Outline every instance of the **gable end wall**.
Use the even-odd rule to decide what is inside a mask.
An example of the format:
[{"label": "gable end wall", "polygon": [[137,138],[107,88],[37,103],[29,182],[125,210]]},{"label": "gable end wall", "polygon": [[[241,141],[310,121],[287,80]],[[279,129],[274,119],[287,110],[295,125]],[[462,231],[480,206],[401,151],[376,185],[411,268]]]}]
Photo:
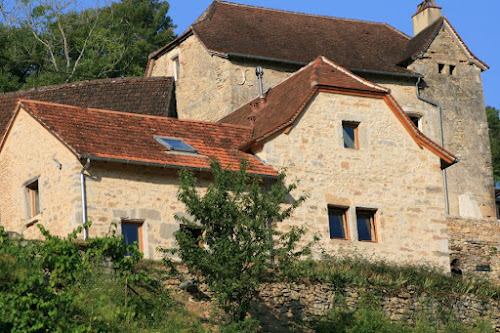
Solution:
[{"label": "gable end wall", "polygon": [[[27,197],[25,183],[38,177],[41,213],[36,220],[49,230],[52,234],[64,236],[81,224],[81,215],[77,213],[81,210],[81,198],[79,173],[82,166],[74,155],[59,141],[28,114],[24,110],[20,110],[0,154],[0,186],[2,193],[0,200],[0,225],[4,226],[6,230],[21,233],[27,238],[37,238],[41,237],[38,229],[35,224],[25,227],[29,220],[28,216]],[[60,162],[61,169],[57,166]]]}]

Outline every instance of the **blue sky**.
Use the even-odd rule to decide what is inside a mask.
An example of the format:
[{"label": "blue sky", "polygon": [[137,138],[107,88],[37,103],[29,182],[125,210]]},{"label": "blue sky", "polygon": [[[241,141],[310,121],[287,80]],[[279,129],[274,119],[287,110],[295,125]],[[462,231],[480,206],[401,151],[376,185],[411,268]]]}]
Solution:
[{"label": "blue sky", "polygon": [[[486,104],[500,109],[500,86],[498,79],[500,75],[500,20],[498,16],[500,12],[500,0],[436,0],[437,5],[443,7],[443,13],[451,23],[474,54],[489,65],[490,69],[482,74],[483,80]],[[300,0],[232,0],[232,2],[264,7],[315,14],[380,22],[385,22],[411,36],[413,35],[411,16],[415,13],[417,6],[422,0]],[[170,9],[169,14],[177,26],[176,33],[180,34],[211,4],[212,0],[170,0]]]}]

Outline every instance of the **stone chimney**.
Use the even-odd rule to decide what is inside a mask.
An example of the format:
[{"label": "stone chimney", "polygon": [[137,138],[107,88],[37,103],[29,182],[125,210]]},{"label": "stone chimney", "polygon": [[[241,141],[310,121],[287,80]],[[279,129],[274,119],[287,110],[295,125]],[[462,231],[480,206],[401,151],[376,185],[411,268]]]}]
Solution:
[{"label": "stone chimney", "polygon": [[425,0],[420,4],[418,5],[416,14],[412,16],[413,21],[414,35],[415,36],[423,30],[434,23],[438,19],[441,17],[441,11],[442,7],[436,6],[435,0]]}]

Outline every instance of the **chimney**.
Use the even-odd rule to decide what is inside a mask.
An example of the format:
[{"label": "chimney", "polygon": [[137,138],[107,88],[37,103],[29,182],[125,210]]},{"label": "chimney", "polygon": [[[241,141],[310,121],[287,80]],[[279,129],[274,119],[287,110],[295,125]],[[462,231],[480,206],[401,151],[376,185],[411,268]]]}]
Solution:
[{"label": "chimney", "polygon": [[413,21],[414,35],[415,36],[432,24],[441,17],[441,11],[442,7],[436,6],[435,0],[425,0],[418,5],[416,14],[412,16]]}]

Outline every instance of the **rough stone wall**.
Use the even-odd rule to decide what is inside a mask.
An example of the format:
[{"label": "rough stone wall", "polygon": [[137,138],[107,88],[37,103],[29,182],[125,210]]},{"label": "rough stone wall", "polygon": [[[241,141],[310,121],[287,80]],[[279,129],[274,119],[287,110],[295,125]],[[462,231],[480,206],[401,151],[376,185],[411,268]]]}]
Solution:
[{"label": "rough stone wall", "polygon": [[[450,196],[450,215],[468,218],[486,218],[495,216],[491,158],[481,76],[481,71],[476,65],[469,63],[466,55],[459,47],[453,39],[452,35],[443,27],[427,52],[410,66],[411,69],[424,75],[426,87],[422,91],[423,96],[440,104],[443,112],[444,138],[445,147],[461,158],[460,162],[447,170]],[[439,64],[444,65],[443,73],[439,72]],[[450,75],[451,66],[457,66]]]},{"label": "rough stone wall", "polygon": [[[73,154],[60,142],[22,109],[14,122],[10,133],[0,154],[0,187],[1,191],[0,204],[0,223],[6,230],[21,233],[28,238],[37,238],[41,236],[35,223],[40,223],[54,234],[61,236],[65,235],[81,223],[81,215],[76,214],[75,208],[79,207],[81,198],[79,173],[82,166]],[[27,189],[24,185],[38,177],[40,209],[41,213],[33,219],[29,218]],[[61,167],[57,167],[59,162]]]},{"label": "rough stone wall", "polygon": [[479,320],[490,320],[496,332],[500,332],[500,304],[497,300],[489,299],[482,299],[472,294],[442,295],[438,297],[409,287],[399,292],[390,291],[370,290],[364,288],[348,287],[338,291],[330,284],[315,284],[309,285],[290,283],[276,283],[263,285],[258,296],[279,316],[288,317],[300,320],[310,320],[328,313],[334,307],[349,311],[355,311],[363,297],[376,295],[380,295],[381,310],[392,320],[405,320],[412,324],[424,313],[429,313],[444,325],[449,318],[440,318],[440,313],[447,312],[457,320],[470,325]]},{"label": "rough stone wall", "polygon": [[241,62],[234,62],[209,53],[199,41],[196,36],[191,36],[174,49],[158,58],[153,65],[152,76],[175,76],[173,71],[174,65],[172,59],[178,56],[180,63],[180,74],[176,84],[176,94],[178,113],[179,118],[209,121],[216,121],[245,103],[258,96],[259,90],[255,73],[255,66],[260,65],[264,68],[264,90],[276,85],[297,69],[284,67],[276,67],[266,63],[252,64]]},{"label": "rough stone wall", "polygon": [[370,81],[390,89],[392,94],[403,109],[406,112],[410,115],[416,115],[420,116],[421,124],[420,130],[437,143],[440,143],[439,126],[439,120],[438,113],[435,107],[418,99],[416,93],[416,79],[404,79],[406,78],[393,79],[381,76],[363,75],[364,78]]},{"label": "rough stone wall", "polygon": [[[428,150],[419,148],[383,100],[370,98],[324,93],[318,93],[289,134],[282,134],[267,142],[257,155],[267,163],[277,168],[286,167],[289,180],[296,179],[301,180],[296,195],[307,193],[309,198],[295,213],[293,217],[278,226],[287,231],[292,225],[308,227],[309,235],[317,234],[320,238],[319,245],[327,254],[347,252],[368,257],[374,257],[400,263],[421,263],[424,257],[427,263],[449,271],[448,242],[446,221],[444,215],[444,199],[439,158]],[[367,208],[376,209],[376,223],[378,239],[377,243],[357,241],[356,208]],[[349,207],[347,214],[350,240],[330,239],[327,205]],[[343,145],[342,121],[358,121],[359,150],[345,149]]]},{"label": "rough stone wall", "polygon": [[[138,220],[142,222],[142,235],[143,249],[145,257],[151,259],[161,259],[161,254],[156,250],[158,246],[169,247],[175,246],[175,240],[173,233],[179,229],[180,225],[174,218],[174,214],[185,215],[185,206],[177,200],[178,180],[177,170],[155,168],[139,166],[113,164],[109,163],[105,164],[94,162],[88,172],[87,183],[88,219],[93,222],[89,232],[90,237],[106,235],[114,222],[117,226],[117,233],[121,233],[120,224],[122,220]],[[200,185],[207,181],[200,179]]]},{"label": "rough stone wall", "polygon": [[465,276],[475,276],[483,279],[487,279],[500,284],[500,237],[500,221],[484,220],[456,219],[450,219],[448,222],[448,229],[450,237],[450,259],[460,259],[460,268]]}]

